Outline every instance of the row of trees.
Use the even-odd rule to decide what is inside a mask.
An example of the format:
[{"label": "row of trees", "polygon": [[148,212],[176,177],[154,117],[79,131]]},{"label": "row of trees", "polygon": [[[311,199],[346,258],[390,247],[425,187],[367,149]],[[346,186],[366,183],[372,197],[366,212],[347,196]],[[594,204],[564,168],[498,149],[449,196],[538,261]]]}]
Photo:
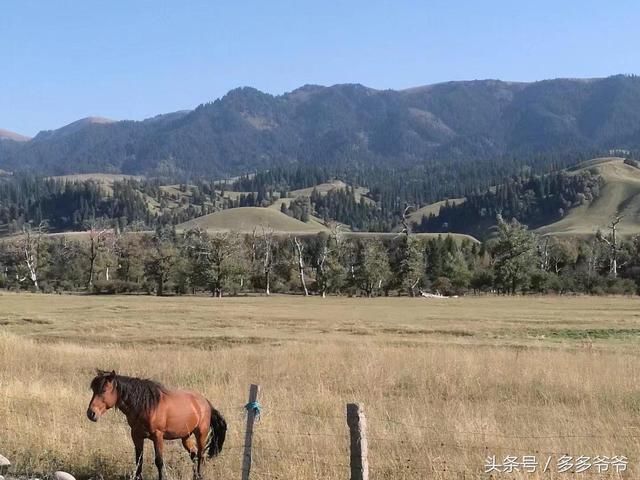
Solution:
[{"label": "row of trees", "polygon": [[207,292],[216,296],[246,292],[317,294],[322,296],[337,294],[372,296],[397,294],[414,296],[428,291],[448,295],[472,292],[496,292],[510,294],[533,292],[634,293],[640,280],[640,240],[622,242],[610,235],[601,235],[588,241],[572,241],[537,237],[516,221],[506,222],[499,218],[496,238],[481,244],[468,240],[456,241],[450,236],[424,238],[409,231],[385,238],[347,234],[336,227],[329,234],[301,237],[280,235],[267,228],[258,227],[249,236],[233,233],[209,233],[195,228],[178,234],[171,228],[159,228],[154,234],[142,233],[119,234],[116,229],[92,225],[82,237],[46,235],[44,226],[25,228],[22,235],[0,243],[0,285],[9,289],[47,291],[84,291],[94,293],[146,292],[159,295]]}]

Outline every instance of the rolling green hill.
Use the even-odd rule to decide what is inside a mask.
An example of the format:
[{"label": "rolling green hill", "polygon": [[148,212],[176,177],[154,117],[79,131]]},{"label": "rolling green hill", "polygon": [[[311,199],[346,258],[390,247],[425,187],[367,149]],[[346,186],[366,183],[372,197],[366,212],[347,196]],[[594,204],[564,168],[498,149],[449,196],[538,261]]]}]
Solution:
[{"label": "rolling green hill", "polygon": [[250,207],[244,207],[220,211],[191,220],[178,225],[176,230],[183,230],[195,227],[199,227],[208,231],[232,231],[242,233],[250,233],[255,228],[271,228],[277,233],[306,234],[317,233],[328,230],[317,222],[305,223],[284,214],[272,208]]},{"label": "rolling green hill", "polygon": [[[279,235],[296,234],[305,236],[330,231],[318,221],[313,219],[309,222],[305,223],[290,217],[272,208],[252,207],[243,207],[220,211],[185,222],[176,227],[176,231],[183,231],[190,228],[199,227],[211,233],[231,231],[241,233],[251,233],[256,228],[272,228],[275,234]],[[399,233],[359,232],[352,232],[345,230],[344,235],[349,238],[377,238],[388,239],[397,237]],[[465,240],[477,242],[475,238],[469,235],[452,233],[452,238],[458,242]],[[448,234],[428,233],[420,233],[416,236],[423,238],[435,238],[440,235],[444,236]]]},{"label": "rolling green hill", "polygon": [[623,158],[599,158],[587,162],[572,170],[571,174],[577,174],[585,170],[595,172],[602,177],[604,183],[600,190],[600,195],[590,203],[573,208],[561,220],[537,229],[538,233],[545,235],[582,236],[593,235],[599,228],[604,231],[615,215],[622,215],[623,219],[618,226],[620,234],[627,236],[640,233],[640,169],[624,163]]},{"label": "rolling green hill", "polygon": [[616,157],[590,159],[568,169],[557,170],[541,175],[526,173],[522,175],[505,178],[503,182],[482,191],[470,193],[464,198],[438,202],[423,207],[412,215],[416,231],[429,232],[451,232],[471,234],[479,238],[489,238],[499,215],[508,220],[514,218],[542,235],[560,235],[589,236],[605,229],[615,216],[622,215],[623,219],[619,226],[619,233],[627,236],[640,233],[640,169],[631,161]]}]

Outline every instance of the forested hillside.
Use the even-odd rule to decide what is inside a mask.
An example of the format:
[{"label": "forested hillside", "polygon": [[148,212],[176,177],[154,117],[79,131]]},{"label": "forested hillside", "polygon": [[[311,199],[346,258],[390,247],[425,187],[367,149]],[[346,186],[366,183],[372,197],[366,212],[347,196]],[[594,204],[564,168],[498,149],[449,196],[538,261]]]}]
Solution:
[{"label": "forested hillside", "polygon": [[[287,225],[286,231],[324,231],[333,223],[353,232],[397,232],[407,229],[416,232],[469,234],[479,239],[490,238],[499,215],[507,219],[514,219],[544,233],[578,233],[591,235],[608,224],[618,213],[624,215],[619,231],[626,236],[640,231],[640,217],[636,214],[640,187],[640,171],[634,159],[609,158],[589,161],[572,168],[541,174],[529,172],[503,177],[496,185],[459,188],[460,197],[455,201],[432,202],[446,197],[446,189],[431,183],[427,174],[403,177],[402,172],[380,168],[368,171],[366,177],[344,173],[339,178],[337,170],[299,165],[293,168],[280,167],[227,182],[201,179],[192,183],[168,184],[156,179],[110,175],[82,175],[43,178],[24,174],[0,177],[0,234],[20,233],[27,225],[35,226],[44,223],[50,232],[83,231],[97,223],[120,230],[151,230],[163,226],[184,224],[223,229],[249,231],[260,223],[259,218],[269,218],[277,225]],[[234,210],[224,215],[216,214],[229,209]],[[296,220],[292,223],[282,213]]]},{"label": "forested hillside", "polygon": [[482,237],[487,236],[490,227],[496,224],[496,218],[499,214],[509,219],[514,218],[526,223],[531,229],[552,223],[563,218],[571,209],[588,204],[598,198],[603,181],[596,173],[586,170],[574,175],[564,172],[556,172],[545,175],[523,176],[516,176],[509,178],[503,183],[482,192],[474,192],[468,195],[465,201],[456,204],[445,202],[437,213],[422,217],[421,221],[416,227],[416,231],[445,232],[455,232],[466,233]]}]

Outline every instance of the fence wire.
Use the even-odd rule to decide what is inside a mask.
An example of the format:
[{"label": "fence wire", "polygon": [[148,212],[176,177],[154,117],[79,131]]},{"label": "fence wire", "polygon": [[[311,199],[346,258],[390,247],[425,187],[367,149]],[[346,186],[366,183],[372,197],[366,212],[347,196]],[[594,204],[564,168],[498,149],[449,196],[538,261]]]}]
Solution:
[{"label": "fence wire", "polygon": [[[285,478],[282,473],[269,472],[269,461],[283,459],[294,460],[301,465],[345,471],[345,475],[352,465],[344,460],[352,460],[348,452],[349,434],[346,423],[346,415],[335,415],[315,413],[298,409],[263,408],[253,430],[254,439],[251,455],[255,463],[250,470],[251,478]],[[398,426],[429,433],[428,438],[403,431],[404,438],[396,438],[389,436],[367,435],[368,444],[374,452],[380,447],[388,451],[388,444],[394,444],[405,449],[419,449],[423,455],[426,450],[448,449],[467,452],[486,458],[498,452],[527,455],[544,455],[558,457],[570,455],[569,449],[557,451],[542,448],[524,449],[485,440],[488,438],[508,440],[566,440],[585,439],[640,440],[640,434],[622,434],[606,435],[599,433],[571,432],[540,434],[513,434],[491,431],[469,431],[449,430],[434,426],[409,423],[386,417],[373,416],[366,414],[369,426],[385,424]],[[369,456],[369,460],[374,460],[368,468],[380,474],[390,475],[435,474],[458,475],[463,479],[480,478],[492,478],[481,469],[468,469],[468,464],[444,459],[431,458],[425,463],[419,462],[413,457],[387,454],[385,458],[386,465],[377,465],[374,457]],[[333,431],[307,431],[275,429],[269,423],[272,417],[277,420],[281,415],[294,415],[316,418],[320,420],[340,420],[344,422],[344,434]],[[260,440],[263,436],[272,438],[295,437],[297,441],[303,438],[313,439],[318,438],[341,439],[335,446],[342,445],[344,452],[331,452],[324,449],[263,446]],[[217,458],[242,461],[245,444],[226,444]],[[588,470],[580,473],[570,472],[574,478],[590,477],[609,478],[630,478],[630,474],[610,471],[598,472]],[[232,405],[217,405],[225,415],[244,416],[245,412],[244,406]],[[450,437],[469,436],[469,442],[452,442]],[[55,418],[53,422],[59,425],[65,424],[67,419]],[[233,433],[243,437],[247,431],[237,430]],[[478,444],[478,437],[485,439]],[[10,414],[18,414],[9,410]]]}]

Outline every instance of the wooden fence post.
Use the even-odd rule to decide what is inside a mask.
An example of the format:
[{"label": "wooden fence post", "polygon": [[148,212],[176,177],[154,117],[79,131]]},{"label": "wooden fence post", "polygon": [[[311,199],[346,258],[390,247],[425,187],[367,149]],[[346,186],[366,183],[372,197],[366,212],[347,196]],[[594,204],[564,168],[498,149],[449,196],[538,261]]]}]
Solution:
[{"label": "wooden fence post", "polygon": [[369,480],[368,461],[368,447],[366,433],[367,433],[366,420],[362,404],[347,404],[347,422],[350,432],[350,452],[351,480]]},{"label": "wooden fence post", "polygon": [[252,442],[254,422],[259,413],[258,395],[260,389],[259,385],[252,384],[250,387],[249,396],[249,400],[246,406],[247,414],[244,448],[242,471],[242,480],[249,480],[252,460]]}]

